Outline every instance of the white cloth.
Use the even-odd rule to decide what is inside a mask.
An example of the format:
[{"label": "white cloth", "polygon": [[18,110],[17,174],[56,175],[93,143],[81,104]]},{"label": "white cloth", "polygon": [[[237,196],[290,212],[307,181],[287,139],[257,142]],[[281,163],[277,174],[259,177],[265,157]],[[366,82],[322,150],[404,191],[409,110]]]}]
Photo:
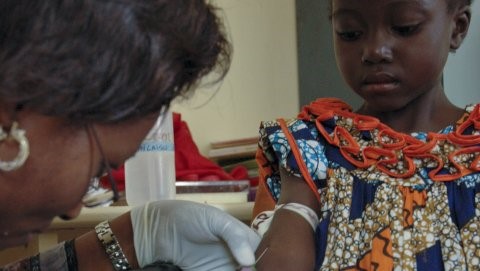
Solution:
[{"label": "white cloth", "polygon": [[153,202],[132,209],[131,216],[134,235],[134,244],[139,265],[143,267],[152,263],[161,261],[173,263],[185,271],[234,271],[240,266],[253,266],[255,262],[254,252],[260,241],[260,237],[245,224],[218,208],[204,204],[178,200],[165,200]]},{"label": "white cloth", "polygon": [[297,203],[291,202],[292,203],[280,204],[275,206],[274,210],[270,210],[264,211],[260,213],[253,219],[251,224],[251,228],[255,230],[259,236],[263,236],[268,230],[270,226],[276,211],[283,208],[283,209],[291,211],[299,215],[311,226],[313,231],[315,231],[319,221],[318,215],[309,207],[305,205]]}]

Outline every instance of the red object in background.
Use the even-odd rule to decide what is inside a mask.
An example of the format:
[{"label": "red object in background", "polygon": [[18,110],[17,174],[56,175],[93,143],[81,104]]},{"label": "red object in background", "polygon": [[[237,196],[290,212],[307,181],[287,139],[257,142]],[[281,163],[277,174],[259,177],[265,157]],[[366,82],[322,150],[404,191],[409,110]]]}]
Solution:
[{"label": "red object in background", "polygon": [[199,151],[197,146],[194,141],[186,122],[181,120],[181,115],[178,113],[173,113],[173,118],[175,153],[176,179],[184,181],[199,181],[206,180],[210,181],[221,180],[244,180],[248,179],[248,173],[246,168],[242,166],[236,167],[229,173],[226,172],[218,165],[202,155]]},{"label": "red object in background", "polygon": [[[124,191],[125,189],[125,182],[124,165],[122,165],[117,169],[112,169],[111,172],[113,174],[111,174],[117,185],[118,192],[119,191]],[[108,177],[109,176],[103,176],[101,179],[102,186],[105,187],[110,187],[110,183]]]},{"label": "red object in background", "polygon": [[[257,178],[249,179],[247,167],[242,166],[238,166],[232,169],[229,173],[224,171],[221,167],[201,154],[191,135],[190,131],[186,122],[182,121],[180,113],[173,113],[174,140],[175,154],[176,180],[187,181],[211,181],[234,180],[250,180],[253,187],[258,183]],[[112,175],[117,184],[118,191],[125,191],[125,182],[124,165],[117,169],[112,169]],[[101,179],[103,186],[109,186],[108,175]]]}]

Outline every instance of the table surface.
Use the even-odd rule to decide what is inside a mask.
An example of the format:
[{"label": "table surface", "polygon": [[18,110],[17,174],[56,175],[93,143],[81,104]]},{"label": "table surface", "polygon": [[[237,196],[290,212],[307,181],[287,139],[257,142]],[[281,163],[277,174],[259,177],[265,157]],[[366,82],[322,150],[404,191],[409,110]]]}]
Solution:
[{"label": "table surface", "polygon": [[[108,206],[110,207],[83,208],[80,215],[74,219],[66,221],[58,218],[55,218],[48,230],[53,230],[75,228],[92,228],[103,220],[110,220],[123,214],[129,211],[132,207],[128,206]],[[208,204],[223,210],[233,216],[242,221],[246,221],[247,222],[251,220],[253,206],[253,202],[243,202],[241,203],[212,203]]]}]

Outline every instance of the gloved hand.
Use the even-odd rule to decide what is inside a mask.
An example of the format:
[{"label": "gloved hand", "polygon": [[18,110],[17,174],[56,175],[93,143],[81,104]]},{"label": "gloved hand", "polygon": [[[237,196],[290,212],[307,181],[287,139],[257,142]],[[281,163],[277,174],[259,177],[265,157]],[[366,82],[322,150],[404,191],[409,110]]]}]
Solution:
[{"label": "gloved hand", "polygon": [[154,202],[132,209],[131,217],[134,234],[134,243],[138,262],[141,268],[155,262],[163,261],[173,263],[185,271],[191,270],[200,271],[233,271],[240,266],[254,266],[255,259],[254,252],[260,241],[260,237],[245,224],[223,211],[215,207],[203,204],[179,200],[164,200]]}]

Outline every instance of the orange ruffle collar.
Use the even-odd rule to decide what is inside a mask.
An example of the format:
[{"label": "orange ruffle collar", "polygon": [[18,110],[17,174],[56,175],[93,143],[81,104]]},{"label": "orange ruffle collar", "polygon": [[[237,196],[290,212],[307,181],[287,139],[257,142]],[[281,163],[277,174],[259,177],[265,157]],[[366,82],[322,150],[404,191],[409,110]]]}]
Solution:
[{"label": "orange ruffle collar", "polygon": [[[315,122],[317,128],[326,140],[331,144],[338,147],[342,155],[351,163],[359,168],[366,168],[373,167],[392,177],[399,178],[408,178],[413,176],[420,167],[429,169],[429,177],[435,181],[451,181],[475,172],[480,172],[480,105],[474,106],[472,111],[466,113],[453,132],[447,134],[429,133],[425,142],[407,134],[398,132],[380,122],[378,118],[353,113],[351,107],[339,99],[333,98],[318,99],[307,106],[299,113],[298,118]],[[333,130],[329,132],[325,127],[326,121],[336,121]],[[365,132],[370,132],[373,140],[365,141],[360,137]],[[466,134],[471,129],[472,133]]]}]

